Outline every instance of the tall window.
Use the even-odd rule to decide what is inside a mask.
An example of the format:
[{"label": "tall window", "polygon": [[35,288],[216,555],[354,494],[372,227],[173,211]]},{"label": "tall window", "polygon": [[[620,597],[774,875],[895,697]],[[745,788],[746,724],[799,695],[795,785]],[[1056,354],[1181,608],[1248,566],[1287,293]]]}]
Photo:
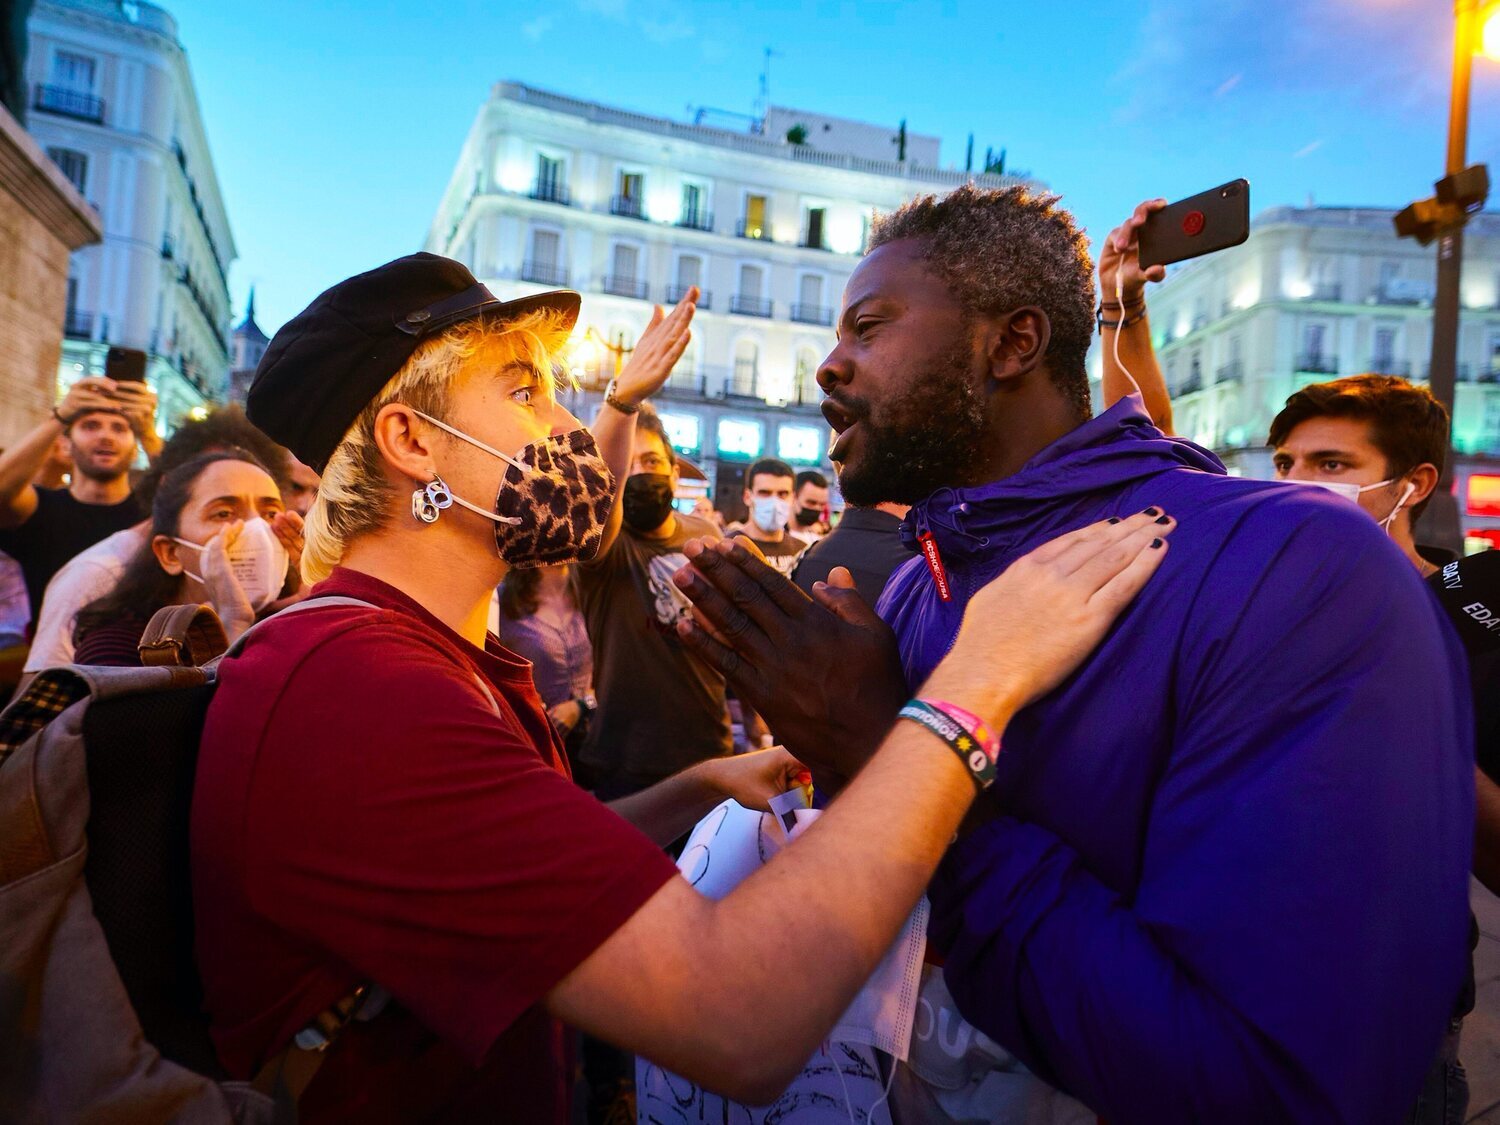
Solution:
[{"label": "tall window", "polygon": [[553,158],[543,154],[538,154],[536,194],[543,198],[555,198],[563,191],[563,164],[561,159]]},{"label": "tall window", "polygon": [[691,183],[684,183],[682,187],[682,204],[681,221],[686,225],[692,227],[702,227],[706,220],[706,204],[705,191],[702,185]]},{"label": "tall window", "polygon": [[634,172],[621,172],[619,176],[618,194],[623,199],[639,203],[643,196],[643,174]]},{"label": "tall window", "polygon": [[539,265],[555,269],[558,264],[560,249],[560,236],[558,232],[538,229],[533,231],[531,260]]},{"label": "tall window", "polygon": [[755,238],[767,238],[767,200],[765,195],[747,195],[745,204],[744,233],[746,237]]},{"label": "tall window", "polygon": [[796,357],[796,391],[801,402],[815,402],[820,399],[821,393],[816,381],[816,376],[819,365],[818,353],[813,348],[805,346],[797,350]]},{"label": "tall window", "polygon": [[757,298],[761,296],[764,276],[764,272],[760,266],[745,264],[740,266],[738,295],[747,298]]},{"label": "tall window", "polygon": [[64,148],[48,147],[47,156],[55,163],[65,176],[80,193],[86,193],[88,159],[86,154],[73,150]]},{"label": "tall window", "polygon": [[677,262],[676,284],[679,291],[684,291],[690,287],[697,286],[702,287],[703,281],[703,262],[701,258],[693,255],[682,255]]},{"label": "tall window", "polygon": [[637,275],[639,252],[637,246],[621,243],[615,245],[613,252],[612,271],[614,278],[622,280],[634,280]]},{"label": "tall window", "polygon": [[799,287],[799,303],[809,309],[823,306],[823,279],[820,275],[810,274],[804,274],[800,280]]},{"label": "tall window", "polygon": [[809,208],[806,213],[806,219],[804,245],[815,248],[823,248],[825,243],[826,208]]},{"label": "tall window", "polygon": [[753,340],[741,340],[736,344],[734,356],[734,375],[736,392],[744,394],[755,394],[754,386],[758,368],[759,347]]},{"label": "tall window", "polygon": [[77,93],[92,93],[94,89],[95,73],[95,60],[90,57],[59,50],[54,56],[53,61],[51,84]]},{"label": "tall window", "polygon": [[1325,325],[1317,324],[1305,326],[1304,335],[1304,354],[1313,359],[1323,358],[1326,336]]},{"label": "tall window", "polygon": [[1376,328],[1374,336],[1374,346],[1372,360],[1372,365],[1382,372],[1393,366],[1396,335],[1395,328]]}]

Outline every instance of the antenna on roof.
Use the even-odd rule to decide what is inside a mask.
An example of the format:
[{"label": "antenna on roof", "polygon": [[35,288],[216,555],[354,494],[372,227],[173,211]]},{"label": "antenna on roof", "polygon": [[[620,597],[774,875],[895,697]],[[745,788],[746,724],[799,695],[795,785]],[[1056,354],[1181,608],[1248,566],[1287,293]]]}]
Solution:
[{"label": "antenna on roof", "polygon": [[764,132],[764,121],[768,114],[770,105],[769,82],[772,57],[780,56],[780,52],[773,51],[772,47],[766,46],[763,52],[763,67],[759,77],[759,93],[753,107],[754,115],[760,122],[760,127],[753,130],[756,132]]}]

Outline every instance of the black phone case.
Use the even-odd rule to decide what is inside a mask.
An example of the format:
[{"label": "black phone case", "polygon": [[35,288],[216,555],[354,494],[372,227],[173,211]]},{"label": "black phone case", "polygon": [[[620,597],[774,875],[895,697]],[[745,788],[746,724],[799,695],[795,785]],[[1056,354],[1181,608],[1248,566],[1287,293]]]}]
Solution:
[{"label": "black phone case", "polygon": [[1247,180],[1239,179],[1172,204],[1147,218],[1139,233],[1140,266],[1144,269],[1154,265],[1167,265],[1244,243],[1249,235],[1250,209],[1250,188]]},{"label": "black phone case", "polygon": [[105,376],[118,382],[144,382],[147,357],[145,352],[136,349],[120,347],[111,347],[106,355]]}]

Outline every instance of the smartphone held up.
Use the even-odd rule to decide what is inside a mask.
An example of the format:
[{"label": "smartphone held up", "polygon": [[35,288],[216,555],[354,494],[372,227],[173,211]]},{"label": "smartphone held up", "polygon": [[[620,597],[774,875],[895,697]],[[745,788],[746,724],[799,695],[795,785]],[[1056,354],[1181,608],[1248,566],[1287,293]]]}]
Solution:
[{"label": "smartphone held up", "polygon": [[1150,216],[1141,227],[1139,233],[1139,259],[1142,270],[1158,265],[1170,265],[1243,243],[1249,236],[1250,205],[1250,185],[1243,177],[1172,204]]}]

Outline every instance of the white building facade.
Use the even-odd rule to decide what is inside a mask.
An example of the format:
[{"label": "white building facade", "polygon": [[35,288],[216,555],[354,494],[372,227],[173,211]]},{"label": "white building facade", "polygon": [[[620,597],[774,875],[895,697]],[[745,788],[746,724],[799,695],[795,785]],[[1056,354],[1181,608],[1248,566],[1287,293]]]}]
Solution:
[{"label": "white building facade", "polygon": [[230,364],[228,271],[236,253],[185,54],[172,16],[150,3],[101,0],[38,0],[30,19],[28,130],[102,217],[104,242],[73,254],[68,285],[68,309],[59,381],[62,387],[83,374],[104,372],[104,357],[111,344],[141,349],[150,355],[146,377],[160,395],[159,424],[166,431],[189,412],[226,397]]},{"label": "white building facade", "polygon": [[[671,304],[695,284],[702,290],[691,345],[656,404],[677,450],[705,470],[716,506],[738,518],[744,469],[759,456],[778,456],[798,468],[832,469],[826,458],[830,433],[818,410],[817,366],[834,344],[833,325],[844,285],[863,249],[873,211],[892,209],[916,194],[947,191],[971,179],[989,188],[1023,181],[939,169],[937,138],[908,135],[905,161],[900,160],[895,130],[774,107],[755,133],[680,123],[502,82],[478,112],[426,241],[426,250],[459,259],[503,299],[565,286],[584,294],[579,328],[582,389],[570,404],[581,417],[591,417],[621,351],[634,345],[657,303]],[[787,141],[785,133],[798,125],[803,144]]]},{"label": "white building facade", "polygon": [[[1271,421],[1291,393],[1308,384],[1369,371],[1427,381],[1432,337],[1432,307],[1436,277],[1435,250],[1395,237],[1390,210],[1319,207],[1277,207],[1257,216],[1246,244],[1185,264],[1149,293],[1152,330],[1180,434],[1219,452],[1231,469],[1248,476],[1271,477],[1270,453],[1264,444]],[[1461,522],[1468,535],[1500,544],[1500,215],[1480,214],[1472,218],[1465,236],[1461,324],[1454,417],[1455,475]]]}]

